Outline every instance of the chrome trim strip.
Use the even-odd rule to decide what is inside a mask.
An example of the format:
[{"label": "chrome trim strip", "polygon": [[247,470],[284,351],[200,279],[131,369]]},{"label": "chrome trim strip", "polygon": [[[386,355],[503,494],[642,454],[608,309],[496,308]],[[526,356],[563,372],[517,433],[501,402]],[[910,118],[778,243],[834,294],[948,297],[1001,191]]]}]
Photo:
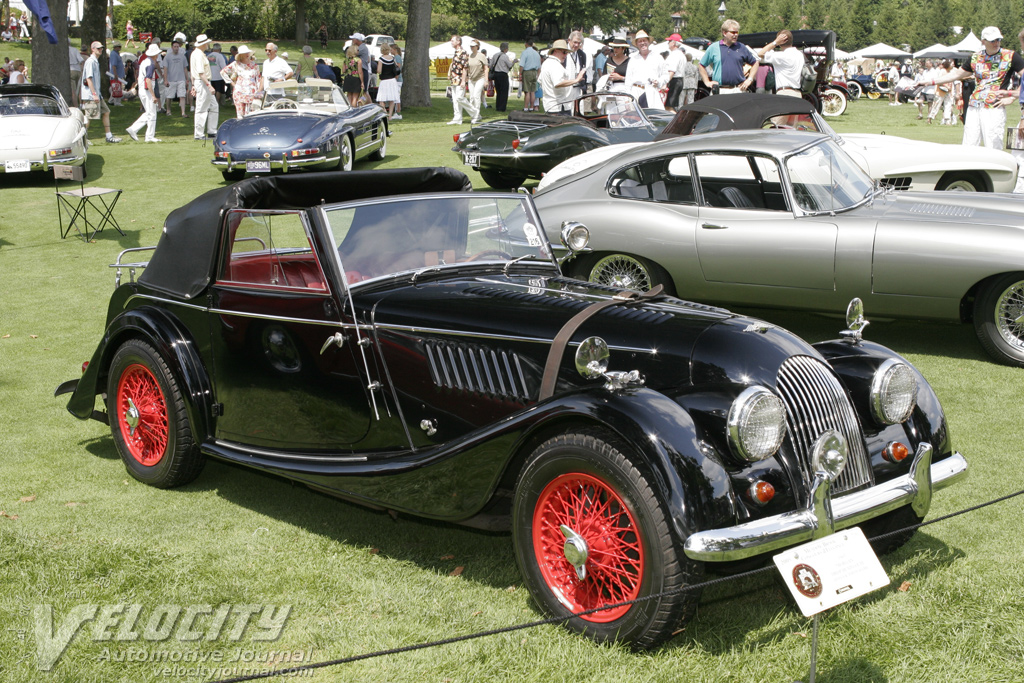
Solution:
[{"label": "chrome trim strip", "polygon": [[342,322],[288,317],[212,308],[144,294],[134,294],[125,301],[125,309],[130,301],[136,298],[150,300],[185,307],[195,310],[206,311],[220,315],[230,315],[249,318],[270,320],[278,322],[286,322],[306,324],[312,324],[343,329],[373,331],[373,325],[346,323]]},{"label": "chrome trim strip", "polygon": [[[476,153],[479,159],[488,158],[502,158],[543,157],[547,157],[551,155],[545,153],[525,152],[514,152],[510,153]],[[467,150],[452,150],[454,151],[458,151],[464,154],[473,154],[474,152]]]},{"label": "chrome trim strip", "polygon": [[261,448],[239,444],[238,443],[217,439],[213,442],[219,446],[230,449],[243,455],[283,459],[306,460],[320,462],[364,462],[368,460],[367,456],[328,456],[288,454]]},{"label": "chrome trim strip", "polygon": [[[458,337],[533,343],[539,343],[549,345],[553,342],[551,338],[538,338],[509,335],[432,328],[382,323],[377,323],[376,328],[380,330],[425,334],[444,335]],[[649,347],[645,348],[620,346],[608,346],[613,350],[649,354],[656,354],[655,350]],[[571,341],[568,346],[579,346],[581,341]]]},{"label": "chrome trim strip", "polygon": [[[923,516],[934,492],[963,479],[969,470],[966,459],[958,452],[937,463],[931,463],[932,449],[931,444],[923,443],[918,448],[910,473],[872,487],[833,499],[831,503],[832,522],[835,530],[851,527],[906,505],[912,505],[917,513]],[[684,542],[684,551],[689,558],[700,561],[719,562],[738,560],[762,554],[811,540],[818,536],[826,510],[815,509],[813,498],[807,508],[733,526],[694,533]]]}]

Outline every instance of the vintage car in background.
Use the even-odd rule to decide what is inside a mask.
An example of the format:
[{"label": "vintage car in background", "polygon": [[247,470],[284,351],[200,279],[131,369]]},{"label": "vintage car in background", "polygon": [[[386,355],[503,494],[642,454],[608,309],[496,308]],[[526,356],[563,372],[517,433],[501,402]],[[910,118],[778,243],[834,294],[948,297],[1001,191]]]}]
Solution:
[{"label": "vintage car in background", "polygon": [[88,145],[84,116],[80,109],[69,107],[60,92],[54,86],[46,85],[25,84],[0,86],[0,171],[7,173],[38,171],[47,172],[53,164],[85,166]]},{"label": "vintage car in background", "polygon": [[[391,46],[397,43],[391,35],[377,34],[367,34],[364,42],[367,46],[370,53],[371,59],[375,60],[380,58],[381,54],[381,46],[386,45]],[[352,43],[352,39],[344,41],[343,49],[347,49]]]},{"label": "vintage car in background", "polygon": [[[987,148],[918,141],[890,135],[866,134],[837,134],[807,101],[785,96],[756,94],[725,94],[704,99],[679,109],[675,117],[658,135],[655,142],[676,137],[732,130],[781,128],[822,132],[837,141],[868,175],[897,190],[947,190],[1009,193],[1013,191],[1017,182],[1018,162],[1010,153]],[[573,158],[560,164],[545,175],[538,187],[542,189],[561,178],[609,159],[630,147],[622,144],[601,148]],[[656,154],[655,148],[651,147],[649,153]]]},{"label": "vintage car in background", "polygon": [[[704,575],[855,524],[872,533],[901,529],[925,516],[933,493],[966,474],[966,460],[954,450],[941,406],[918,370],[888,349],[860,338],[863,316],[853,305],[844,339],[812,345],[776,326],[710,306],[569,279],[561,275],[545,230],[527,193],[472,193],[466,176],[452,169],[395,170],[254,178],[206,193],[168,216],[159,244],[138,280],[119,284],[110,299],[105,332],[80,378],[59,386],[73,416],[109,422],[115,448],[132,476],[157,488],[187,484],[210,457],[271,472],[349,501],[492,530],[510,529],[524,581],[542,609],[559,616],[609,606],[566,623],[591,638],[651,646],[668,639],[697,604],[696,592],[672,592]],[[570,222],[561,228],[562,241],[576,251],[586,249],[587,229]],[[143,269],[138,247],[121,255],[121,269]],[[881,549],[904,543],[910,534],[895,534]],[[657,594],[646,604],[616,604]]]},{"label": "vintage car in background", "polygon": [[463,164],[479,170],[484,181],[493,188],[504,189],[517,187],[528,178],[539,178],[557,164],[583,152],[612,144],[651,141],[671,119],[672,113],[641,108],[630,94],[597,92],[575,99],[571,116],[512,110],[507,120],[495,120],[476,125],[470,131],[455,134],[453,151],[460,155]]},{"label": "vintage car in background", "polygon": [[1024,203],[1018,196],[937,192],[897,192],[873,182],[833,138],[808,131],[760,130],[685,137],[635,148],[553,184],[534,196],[539,211],[546,224],[577,218],[590,228],[592,252],[568,265],[569,273],[595,282],[644,291],[659,284],[690,299],[708,303],[841,312],[851,297],[860,296],[878,316],[972,322],[986,351],[1001,362],[1024,367]]},{"label": "vintage car in background", "polygon": [[271,84],[256,110],[243,118],[230,118],[222,123],[216,134],[213,165],[219,169],[227,180],[239,180],[247,173],[283,173],[299,169],[334,170],[351,170],[355,160],[365,157],[381,161],[386,155],[389,127],[386,111],[374,104],[352,108],[338,86],[326,79],[307,79],[302,83],[286,81]]}]

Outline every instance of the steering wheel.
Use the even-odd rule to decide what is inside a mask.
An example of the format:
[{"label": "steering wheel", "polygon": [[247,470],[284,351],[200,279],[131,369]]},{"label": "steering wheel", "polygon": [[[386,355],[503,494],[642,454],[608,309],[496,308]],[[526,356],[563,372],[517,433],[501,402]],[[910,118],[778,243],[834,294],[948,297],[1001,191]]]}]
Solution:
[{"label": "steering wheel", "polygon": [[287,99],[281,99],[276,101],[275,101],[271,108],[275,110],[280,109],[297,109],[297,104],[293,100]]},{"label": "steering wheel", "polygon": [[498,257],[507,260],[511,260],[513,256],[503,251],[495,249],[490,250],[484,250],[476,253],[466,259],[466,262],[474,261],[488,257]]}]

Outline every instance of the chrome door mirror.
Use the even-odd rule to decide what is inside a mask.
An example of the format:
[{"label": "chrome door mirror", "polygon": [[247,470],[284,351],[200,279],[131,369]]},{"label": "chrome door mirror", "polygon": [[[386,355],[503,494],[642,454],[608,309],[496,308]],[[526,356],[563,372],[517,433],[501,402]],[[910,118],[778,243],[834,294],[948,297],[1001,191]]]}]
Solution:
[{"label": "chrome door mirror", "polygon": [[580,375],[588,379],[596,379],[604,376],[608,369],[608,363],[610,355],[609,349],[606,341],[599,337],[593,336],[582,341],[575,355],[575,362],[576,368]]},{"label": "chrome door mirror", "polygon": [[863,331],[869,323],[864,316],[864,308],[862,300],[856,297],[849,302],[846,314],[846,321],[847,329],[840,332],[840,336],[851,343],[856,344],[862,340]]}]

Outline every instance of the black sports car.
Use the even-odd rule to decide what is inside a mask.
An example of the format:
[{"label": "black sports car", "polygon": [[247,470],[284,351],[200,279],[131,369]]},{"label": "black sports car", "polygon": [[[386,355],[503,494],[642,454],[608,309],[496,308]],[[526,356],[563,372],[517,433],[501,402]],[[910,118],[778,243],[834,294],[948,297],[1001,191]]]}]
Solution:
[{"label": "black sports car", "polygon": [[286,172],[302,168],[314,168],[320,170],[352,170],[354,160],[364,157],[379,160],[385,158],[389,133],[387,114],[381,107],[373,104],[352,108],[339,88],[327,79],[307,79],[302,83],[287,81],[271,84],[255,111],[241,119],[231,118],[222,123],[216,135],[213,163],[228,180],[239,180],[247,173]]},{"label": "black sports car", "polygon": [[[471,193],[465,175],[450,169],[407,169],[251,179],[209,192],[170,214],[155,252],[139,279],[118,285],[109,303],[106,330],[82,377],[59,386],[73,416],[109,422],[115,446],[133,478],[165,488],[191,482],[211,457],[273,472],[347,500],[483,528],[511,530],[524,581],[541,607],[557,615],[608,607],[566,622],[596,640],[619,639],[647,647],[665,640],[694,612],[696,592],[673,592],[717,565],[754,557],[860,523],[877,531],[898,528],[925,516],[933,493],[964,475],[967,461],[953,450],[943,412],[930,386],[910,364],[883,346],[860,340],[863,318],[854,307],[844,339],[812,345],[773,325],[705,305],[563,278],[529,194]],[[574,250],[586,249],[587,229],[570,222],[562,227],[562,241]],[[616,604],[658,594],[645,604]]]},{"label": "black sports car", "polygon": [[672,117],[672,113],[640,108],[632,95],[613,92],[597,92],[575,99],[571,116],[532,112],[512,111],[507,120],[486,122],[454,136],[455,145],[452,150],[460,155],[464,164],[479,170],[484,181],[493,188],[502,189],[515,188],[528,178],[539,178],[546,172],[566,159],[595,148],[618,143],[651,141]]}]

